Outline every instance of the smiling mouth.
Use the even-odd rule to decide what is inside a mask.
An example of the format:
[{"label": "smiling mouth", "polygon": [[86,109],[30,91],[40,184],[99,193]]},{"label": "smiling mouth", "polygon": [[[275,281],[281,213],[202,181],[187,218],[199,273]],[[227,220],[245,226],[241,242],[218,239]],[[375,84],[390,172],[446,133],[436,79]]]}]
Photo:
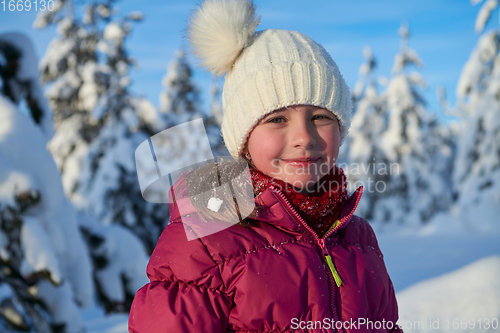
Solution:
[{"label": "smiling mouth", "polygon": [[316,162],[321,158],[319,157],[315,158],[311,158],[299,159],[282,159],[283,162],[290,164],[304,165],[314,163]]}]

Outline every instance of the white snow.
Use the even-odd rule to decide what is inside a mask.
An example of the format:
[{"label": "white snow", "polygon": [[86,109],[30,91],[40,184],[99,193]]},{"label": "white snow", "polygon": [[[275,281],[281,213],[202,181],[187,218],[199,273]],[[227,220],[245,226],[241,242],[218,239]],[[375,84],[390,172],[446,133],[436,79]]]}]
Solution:
[{"label": "white snow", "polygon": [[489,19],[493,10],[495,10],[498,5],[498,1],[496,0],[487,0],[482,6],[478,14],[476,19],[475,26],[476,33],[480,33],[483,31],[484,27]]},{"label": "white snow", "polygon": [[[21,273],[26,276],[45,270],[49,272],[54,283],[63,284],[43,293],[53,315],[73,327],[69,332],[78,332],[81,328],[81,318],[79,312],[71,310],[70,304],[76,308],[76,302],[83,306],[88,306],[93,298],[93,288],[90,259],[77,227],[75,212],[65,198],[61,182],[61,176],[52,158],[46,148],[44,136],[39,127],[34,125],[32,119],[19,111],[14,104],[0,95],[0,157],[0,170],[9,172],[0,175],[1,203],[12,203],[13,196],[21,191],[38,192],[41,200],[38,204],[22,214],[23,225],[21,233],[21,243],[25,257],[21,266]],[[40,284],[35,287],[40,290],[44,288]],[[15,188],[17,184],[17,189],[10,193],[6,192]],[[66,306],[58,306],[62,301]],[[68,316],[70,310],[72,315]]]},{"label": "white snow", "polygon": [[[0,34],[0,39],[13,45],[21,52],[22,56],[19,63],[19,69],[16,75],[16,79],[22,81],[29,81],[31,86],[30,91],[33,99],[41,109],[43,113],[40,126],[44,141],[47,142],[54,134],[52,113],[46,100],[39,81],[40,73],[37,66],[38,62],[34,47],[30,39],[22,33],[13,32],[13,33]],[[22,99],[27,96],[28,92],[23,89],[15,85],[12,88],[15,93],[16,104]]]},{"label": "white snow", "polygon": [[53,250],[49,236],[36,218],[28,217],[23,218],[23,224],[21,232],[21,244],[25,257],[21,265],[20,272],[26,278],[32,274],[46,270],[50,275],[50,279],[56,284],[62,284],[62,278],[56,255]]},{"label": "white snow", "polygon": [[[101,287],[108,298],[112,301],[120,302],[125,300],[125,290],[134,295],[136,291],[148,282],[146,274],[146,267],[148,262],[148,258],[143,245],[129,230],[119,225],[113,224],[108,226],[100,224],[100,222],[88,214],[81,212],[78,215],[78,220],[80,225],[103,238],[104,242],[95,250],[107,260],[109,264],[102,269],[96,271],[96,276]],[[122,278],[126,279],[128,285],[124,285]]]},{"label": "white snow", "polygon": [[[379,245],[384,255],[385,262],[397,294],[400,318],[399,325],[403,326],[405,332],[484,332],[488,330],[479,329],[477,320],[487,318],[500,320],[500,241],[500,231],[484,231],[477,229],[475,225],[490,217],[487,212],[475,211],[475,216],[460,216],[456,208],[450,213],[438,213],[425,227],[413,228],[395,227],[391,230],[374,228],[377,234]],[[476,320],[475,328],[459,329],[452,328],[454,318],[468,320],[472,318]],[[446,329],[446,320],[448,320],[450,329]],[[418,322],[421,326],[420,330],[416,329]],[[439,319],[439,328],[435,325]],[[491,330],[487,332],[496,332],[500,330]]]},{"label": "white snow", "polygon": [[495,42],[497,34],[495,31],[490,31],[481,36],[469,59],[463,68],[457,85],[456,92],[457,97],[464,99],[471,89],[477,89],[481,91],[483,87],[482,83],[490,70],[485,64],[490,63],[494,58],[497,51],[496,42]]},{"label": "white snow", "polygon": [[[148,260],[142,244],[130,231],[118,225],[111,225],[105,229],[104,234],[107,240],[104,245],[102,250],[106,257],[109,258],[109,263],[103,270],[99,270],[96,274],[103,289],[110,300],[120,302],[125,300],[125,290],[134,295],[136,291],[148,282],[145,272]],[[122,277],[126,277],[127,285],[123,287]]]},{"label": "white snow", "polygon": [[8,241],[7,236],[3,233],[5,232],[0,231],[0,258],[5,261],[9,260],[10,256],[8,251],[7,249]]},{"label": "white snow", "polygon": [[457,93],[461,115],[458,137],[458,150],[453,173],[453,180],[459,197],[457,205],[460,216],[467,216],[471,219],[477,215],[485,218],[476,219],[477,228],[487,231],[499,230],[498,216],[500,203],[500,119],[497,114],[500,107],[498,99],[500,91],[500,55],[498,44],[499,32],[497,28],[483,34],[480,38],[468,61],[463,68],[457,88]]},{"label": "white snow", "polygon": [[105,39],[112,40],[116,40],[121,42],[125,35],[124,31],[123,30],[118,23],[114,22],[111,22],[105,27],[103,35]]},{"label": "white snow", "polygon": [[0,155],[0,174],[3,175],[0,185],[0,203],[7,205],[14,205],[14,197],[16,193],[21,193],[29,191],[33,186],[33,180],[26,174],[21,173],[11,167],[9,167],[8,162],[3,155]]},{"label": "white snow", "polygon": [[97,307],[94,307],[89,309],[82,311],[86,326],[87,333],[128,333],[128,315],[124,314],[116,314],[106,315],[103,310]]},{"label": "white snow", "polygon": [[500,255],[494,255],[479,260],[455,271],[427,280],[418,283],[397,294],[400,316],[399,325],[403,327],[406,332],[447,332],[451,331],[459,333],[464,332],[498,332],[500,328],[499,324],[500,316]]},{"label": "white snow", "polygon": [[99,87],[94,80],[95,76],[98,71],[97,65],[94,61],[89,61],[83,65],[80,73],[83,79],[83,83],[80,88],[78,92],[79,99],[81,102],[81,107],[86,110],[92,110],[96,106],[99,96]]},{"label": "white snow", "polygon": [[[419,225],[441,210],[446,210],[451,201],[452,187],[448,176],[452,160],[450,144],[451,140],[449,132],[429,114],[419,89],[427,87],[426,81],[421,74],[413,70],[411,66],[422,67],[423,65],[417,53],[408,46],[409,27],[404,25],[400,28],[401,40],[401,50],[395,57],[393,74],[384,91],[378,92],[377,81],[373,74],[375,59],[370,49],[365,50],[365,61],[360,70],[360,78],[355,89],[355,107],[350,134],[347,139],[348,155],[346,172],[351,190],[361,185],[365,187],[365,200],[360,205],[360,210],[372,224],[410,224]],[[358,172],[365,169],[374,171],[366,172]]]},{"label": "white snow", "polygon": [[99,4],[97,7],[97,11],[99,14],[100,15],[106,18],[108,18],[111,14],[111,12],[110,7],[103,4]]},{"label": "white snow", "polygon": [[68,39],[62,39],[64,40],[57,39],[53,39],[49,44],[47,48],[47,52],[44,57],[40,60],[39,67],[42,68],[47,68],[48,73],[49,77],[56,77],[59,72],[58,64],[60,64],[63,60],[72,50],[75,46],[76,41]]},{"label": "white snow", "polygon": [[198,89],[194,84],[192,76],[192,70],[189,66],[186,53],[182,50],[178,50],[176,54],[176,58],[169,64],[167,73],[162,77],[162,84],[166,89],[161,92],[159,97],[160,101],[160,110],[165,113],[173,113],[179,118],[179,122],[185,122],[192,119],[205,116],[206,115],[199,103],[199,93]]},{"label": "white snow", "polygon": [[53,314],[55,322],[66,324],[66,332],[71,333],[79,333],[84,331],[85,323],[79,308],[75,303],[72,298],[73,297],[71,289],[67,282],[60,286],[56,287],[47,281],[43,281],[38,284],[37,292],[37,296],[41,298],[48,306]]}]

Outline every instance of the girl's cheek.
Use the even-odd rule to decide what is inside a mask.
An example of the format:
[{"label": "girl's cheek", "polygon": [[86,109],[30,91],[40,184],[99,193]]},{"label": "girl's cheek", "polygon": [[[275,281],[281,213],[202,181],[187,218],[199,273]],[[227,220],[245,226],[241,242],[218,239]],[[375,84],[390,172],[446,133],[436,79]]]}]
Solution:
[{"label": "girl's cheek", "polygon": [[285,138],[280,133],[271,131],[267,131],[263,133],[260,139],[261,145],[256,149],[263,149],[268,153],[272,154],[280,147],[284,144],[284,142]]}]

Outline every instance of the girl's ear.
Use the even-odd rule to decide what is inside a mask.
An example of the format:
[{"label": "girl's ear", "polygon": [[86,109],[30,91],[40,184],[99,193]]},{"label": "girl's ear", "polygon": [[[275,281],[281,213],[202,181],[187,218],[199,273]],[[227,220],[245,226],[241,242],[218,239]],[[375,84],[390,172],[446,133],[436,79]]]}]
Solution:
[{"label": "girl's ear", "polygon": [[241,157],[243,157],[243,159],[248,152],[249,152],[247,147],[248,145],[248,140],[246,144],[245,142],[245,145],[242,150],[241,153]]}]

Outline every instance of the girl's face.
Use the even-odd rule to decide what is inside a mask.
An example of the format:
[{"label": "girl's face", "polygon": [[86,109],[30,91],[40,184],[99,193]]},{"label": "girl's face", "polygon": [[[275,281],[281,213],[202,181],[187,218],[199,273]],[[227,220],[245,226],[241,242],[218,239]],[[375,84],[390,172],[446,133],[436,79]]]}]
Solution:
[{"label": "girl's face", "polygon": [[340,133],[338,120],[335,115],[325,109],[307,105],[299,105],[277,110],[265,116],[252,130],[243,153],[250,153],[252,161],[256,168],[267,175],[285,182],[293,186],[297,190],[303,192],[314,192],[315,185],[335,164],[339,153]]}]

